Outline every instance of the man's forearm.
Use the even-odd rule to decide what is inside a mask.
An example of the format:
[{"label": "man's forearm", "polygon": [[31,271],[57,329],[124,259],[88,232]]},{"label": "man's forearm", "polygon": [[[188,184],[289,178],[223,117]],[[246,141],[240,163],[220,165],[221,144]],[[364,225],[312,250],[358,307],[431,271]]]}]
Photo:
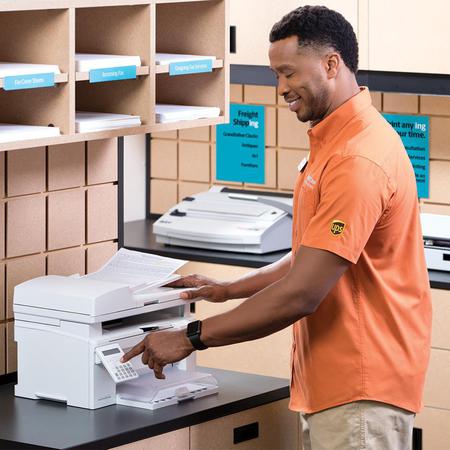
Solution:
[{"label": "man's forearm", "polygon": [[231,282],[227,285],[227,296],[229,299],[249,297],[262,290],[273,283],[281,279],[289,272],[291,264],[291,252],[290,252],[279,260],[274,263],[251,272],[238,279]]}]

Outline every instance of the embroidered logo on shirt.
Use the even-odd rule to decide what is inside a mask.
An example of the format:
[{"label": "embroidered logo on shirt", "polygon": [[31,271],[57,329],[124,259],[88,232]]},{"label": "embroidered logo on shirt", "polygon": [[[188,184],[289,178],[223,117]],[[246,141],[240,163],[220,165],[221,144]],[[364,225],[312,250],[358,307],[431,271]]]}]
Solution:
[{"label": "embroidered logo on shirt", "polygon": [[343,222],[339,220],[333,220],[331,224],[331,226],[330,230],[333,235],[338,236],[343,234],[346,224]]},{"label": "embroidered logo on shirt", "polygon": [[317,182],[311,175],[308,175],[304,181],[304,185],[309,188],[312,189],[314,188]]}]

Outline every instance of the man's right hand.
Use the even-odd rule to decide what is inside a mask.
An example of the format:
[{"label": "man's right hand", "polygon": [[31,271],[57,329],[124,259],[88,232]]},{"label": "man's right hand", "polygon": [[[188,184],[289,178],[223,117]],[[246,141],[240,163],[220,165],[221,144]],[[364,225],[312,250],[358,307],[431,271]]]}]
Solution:
[{"label": "man's right hand", "polygon": [[197,298],[201,298],[208,301],[216,303],[224,302],[229,299],[228,292],[228,283],[218,281],[199,275],[195,274],[186,276],[166,285],[168,287],[176,287],[197,288],[181,293],[180,297],[185,300],[189,300]]}]

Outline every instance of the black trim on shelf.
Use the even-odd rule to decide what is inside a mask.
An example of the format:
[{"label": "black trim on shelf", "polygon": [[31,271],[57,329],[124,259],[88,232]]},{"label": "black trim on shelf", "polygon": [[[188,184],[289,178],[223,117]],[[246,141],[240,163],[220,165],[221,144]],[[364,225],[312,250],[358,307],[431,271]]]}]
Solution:
[{"label": "black trim on shelf", "polygon": [[0,385],[2,385],[10,383],[17,383],[17,372],[13,372],[4,375],[0,375]]},{"label": "black trim on shelf", "polygon": [[145,184],[146,188],[145,199],[145,217],[150,218],[151,204],[150,190],[151,172],[151,134],[146,134],[146,143],[145,154],[146,162],[145,160],[146,166],[146,175]]},{"label": "black trim on shelf", "polygon": [[288,198],[292,198],[293,195],[291,193],[275,192],[268,191],[250,190],[241,189],[225,187],[226,188],[223,188],[221,192],[230,193],[244,194],[249,195],[261,195],[277,197]]},{"label": "black trim on shelf", "polygon": [[118,173],[117,175],[118,179],[118,249],[122,248],[124,245],[124,137],[118,137]]},{"label": "black trim on shelf", "polygon": [[[406,93],[432,95],[450,95],[450,75],[442,74],[431,74],[375,71],[360,70],[357,75],[358,84],[367,86],[374,91]],[[231,83],[236,84],[264,85],[269,86],[277,86],[277,81],[275,75],[268,66],[246,65],[236,65],[231,65]]]}]

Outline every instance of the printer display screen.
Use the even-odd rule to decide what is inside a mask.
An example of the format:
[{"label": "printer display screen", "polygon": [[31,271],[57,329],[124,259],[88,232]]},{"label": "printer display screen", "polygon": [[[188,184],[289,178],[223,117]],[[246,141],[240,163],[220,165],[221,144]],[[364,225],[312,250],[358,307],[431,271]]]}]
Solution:
[{"label": "printer display screen", "polygon": [[113,354],[120,353],[120,350],[116,348],[112,348],[114,349],[111,349],[103,351],[101,352],[105,355],[103,356],[108,356]]}]

